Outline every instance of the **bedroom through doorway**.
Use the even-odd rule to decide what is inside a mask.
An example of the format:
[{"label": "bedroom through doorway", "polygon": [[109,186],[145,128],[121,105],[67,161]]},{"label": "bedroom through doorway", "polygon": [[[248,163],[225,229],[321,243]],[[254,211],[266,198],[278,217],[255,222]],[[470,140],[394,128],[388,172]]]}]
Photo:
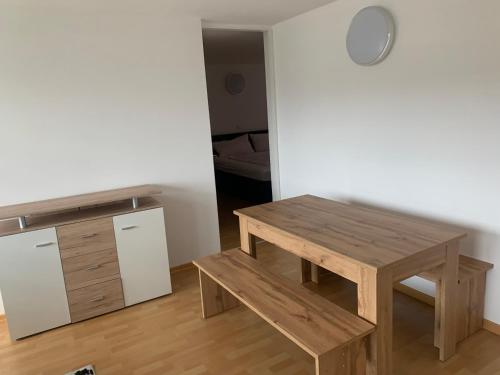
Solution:
[{"label": "bedroom through doorway", "polygon": [[203,39],[214,165],[216,184],[221,243],[223,249],[239,246],[239,237],[238,220],[232,212],[236,209],[272,201],[271,165],[270,163],[265,53],[264,48],[264,33],[260,31],[250,31],[219,29],[203,29]]}]

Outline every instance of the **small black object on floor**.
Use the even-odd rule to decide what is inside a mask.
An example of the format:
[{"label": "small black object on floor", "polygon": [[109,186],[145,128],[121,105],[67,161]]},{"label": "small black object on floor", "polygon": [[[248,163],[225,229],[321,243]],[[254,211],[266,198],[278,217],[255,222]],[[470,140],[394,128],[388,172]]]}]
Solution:
[{"label": "small black object on floor", "polygon": [[79,369],[66,374],[67,375],[96,375],[96,373],[94,368],[92,365],[88,365]]},{"label": "small black object on floor", "polygon": [[94,371],[92,370],[85,369],[83,370],[79,370],[75,372],[75,375],[94,375]]}]

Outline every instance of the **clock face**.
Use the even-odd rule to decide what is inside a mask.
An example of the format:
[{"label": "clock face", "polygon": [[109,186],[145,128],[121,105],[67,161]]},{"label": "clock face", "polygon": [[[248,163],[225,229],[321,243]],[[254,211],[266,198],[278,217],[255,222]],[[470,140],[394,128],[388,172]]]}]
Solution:
[{"label": "clock face", "polygon": [[351,59],[359,65],[373,65],[383,60],[389,53],[394,40],[394,21],[391,14],[383,8],[375,6],[370,6],[359,11],[353,19],[347,35],[346,46]]},{"label": "clock face", "polygon": [[227,92],[233,95],[241,94],[244,91],[246,83],[245,79],[243,75],[238,73],[231,73],[226,76],[226,88]]}]

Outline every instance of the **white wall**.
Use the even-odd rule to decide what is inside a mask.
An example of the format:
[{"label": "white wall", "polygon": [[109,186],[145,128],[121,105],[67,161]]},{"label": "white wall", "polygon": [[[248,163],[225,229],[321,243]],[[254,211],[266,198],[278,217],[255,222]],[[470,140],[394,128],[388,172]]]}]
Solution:
[{"label": "white wall", "polygon": [[0,5],[0,176],[0,205],[36,200],[145,183],[164,185],[168,244],[172,266],[179,265],[220,248],[213,168],[200,19],[160,11],[142,12],[143,8],[122,10],[118,13],[113,8],[96,11],[87,2],[71,7],[50,6],[48,1],[41,5]]},{"label": "white wall", "polygon": [[[498,287],[500,280],[500,52],[498,47],[500,3],[496,0],[471,1],[467,0],[374,1],[338,0],[326,6],[273,27],[275,45],[281,189],[284,198],[308,192],[339,199],[359,201],[461,225],[468,228],[471,235],[463,247],[463,252],[496,264],[496,268],[488,274],[486,319],[500,323],[500,301]],[[360,67],[350,61],[345,48],[345,37],[351,18],[363,7],[376,4],[383,5],[393,13],[397,23],[396,43],[387,60],[373,67]]]},{"label": "white wall", "polygon": [[[268,129],[267,113],[266,90],[266,82],[264,60],[261,64],[207,64],[206,69],[207,85],[212,135],[238,133],[257,130],[264,130]],[[231,73],[241,73],[245,78],[246,84],[243,92],[236,95],[229,94],[226,89],[226,76]]]}]

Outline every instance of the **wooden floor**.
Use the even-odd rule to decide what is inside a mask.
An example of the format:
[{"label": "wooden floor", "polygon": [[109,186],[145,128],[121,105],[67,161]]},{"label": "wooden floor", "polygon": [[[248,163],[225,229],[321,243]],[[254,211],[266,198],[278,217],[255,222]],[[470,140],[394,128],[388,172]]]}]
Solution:
[{"label": "wooden floor", "polygon": [[[313,361],[308,355],[247,309],[241,307],[205,321],[201,319],[198,279],[194,269],[188,269],[172,274],[174,294],[111,314],[51,331],[14,343],[10,343],[5,320],[0,320],[0,375],[38,374],[57,375],[89,363],[95,365],[98,375],[151,374],[174,375],[242,375],[247,374],[262,375],[281,374],[286,375],[313,374]],[[438,361],[438,350],[433,347],[433,308],[395,292],[395,374],[435,375],[500,374],[500,337],[482,330],[458,346],[458,355],[444,364]],[[294,280],[298,280],[298,259],[267,244],[258,244],[258,256],[265,266]],[[352,311],[356,309],[356,288],[350,282],[329,276],[319,288],[308,286],[325,297]],[[220,218],[223,229],[221,233],[224,248],[234,247],[238,242],[237,223],[227,211],[238,201],[224,202]]]}]

